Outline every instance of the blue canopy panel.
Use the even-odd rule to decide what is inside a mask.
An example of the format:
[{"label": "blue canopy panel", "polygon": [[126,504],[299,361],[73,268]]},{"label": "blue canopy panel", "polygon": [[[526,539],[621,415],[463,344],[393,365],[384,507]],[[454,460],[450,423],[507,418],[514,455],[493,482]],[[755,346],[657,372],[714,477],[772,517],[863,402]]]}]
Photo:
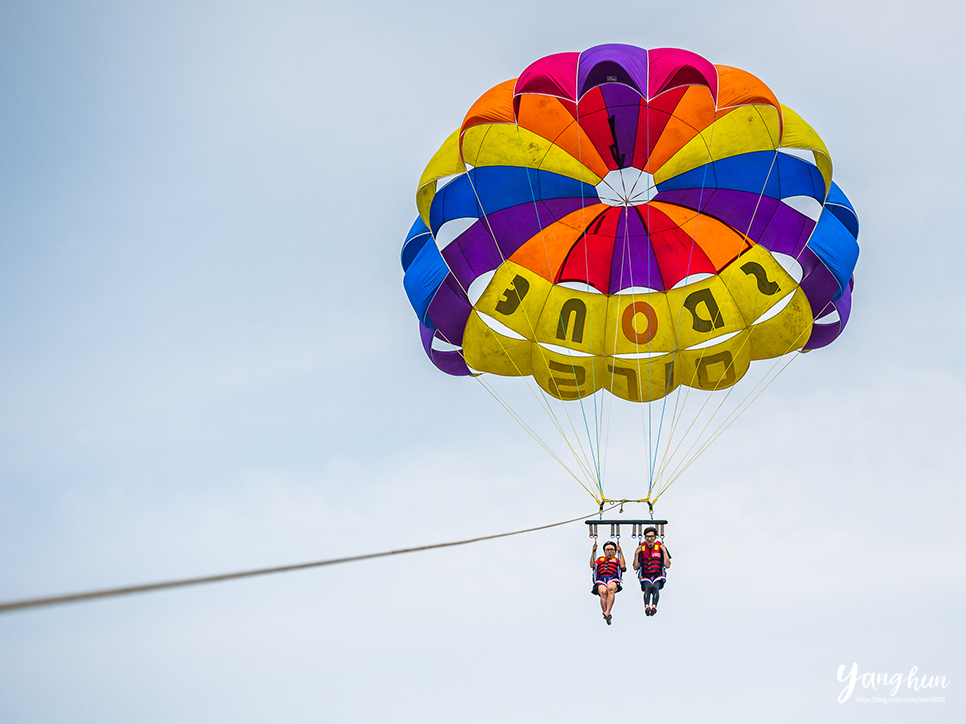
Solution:
[{"label": "blue canopy panel", "polygon": [[829,269],[839,285],[839,291],[833,299],[837,300],[842,294],[849,283],[859,255],[859,247],[856,239],[845,225],[832,213],[822,213],[820,218],[806,245]]},{"label": "blue canopy panel", "polygon": [[[406,269],[403,282],[405,290],[412,306],[422,324],[432,329],[436,328],[427,313],[430,303],[449,272],[448,268],[435,243],[424,241]],[[407,239],[407,245],[403,246],[404,265],[407,250],[410,243]],[[421,220],[416,223],[422,224]]]},{"label": "blue canopy panel", "polygon": [[825,209],[831,213],[846,227],[853,237],[857,239],[859,232],[859,221],[856,213],[851,203],[839,186],[833,180],[828,198],[825,204]]},{"label": "blue canopy panel", "polygon": [[426,242],[432,240],[432,236],[429,229],[422,220],[421,217],[417,217],[408,234],[401,251],[401,261],[404,272],[407,271],[413,260]]},{"label": "blue canopy panel", "polygon": [[430,226],[434,235],[445,222],[459,218],[480,218],[509,207],[535,201],[563,198],[598,199],[595,186],[552,172],[522,167],[498,166],[487,166],[473,169],[454,180],[437,192],[433,199],[430,210]]},{"label": "blue canopy panel", "polygon": [[779,199],[797,196],[809,196],[821,203],[825,200],[824,179],[815,165],[791,155],[772,151],[758,151],[725,158],[696,168],[662,182],[657,187],[659,192],[692,189],[725,189],[747,192]]}]

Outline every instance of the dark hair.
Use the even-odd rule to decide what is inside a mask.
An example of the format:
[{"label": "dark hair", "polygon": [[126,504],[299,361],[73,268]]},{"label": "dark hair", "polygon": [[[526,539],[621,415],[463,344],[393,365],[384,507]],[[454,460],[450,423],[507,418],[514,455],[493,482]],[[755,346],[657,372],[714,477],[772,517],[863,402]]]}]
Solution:
[{"label": "dark hair", "polygon": [[643,534],[645,536],[649,533],[654,533],[656,537],[657,536],[658,532],[656,528],[652,527],[648,527],[644,529]]},{"label": "dark hair", "polygon": [[607,542],[603,544],[602,548],[605,550],[607,546],[612,546],[615,550],[616,551],[617,550],[617,546],[615,542],[613,541],[607,541]]}]

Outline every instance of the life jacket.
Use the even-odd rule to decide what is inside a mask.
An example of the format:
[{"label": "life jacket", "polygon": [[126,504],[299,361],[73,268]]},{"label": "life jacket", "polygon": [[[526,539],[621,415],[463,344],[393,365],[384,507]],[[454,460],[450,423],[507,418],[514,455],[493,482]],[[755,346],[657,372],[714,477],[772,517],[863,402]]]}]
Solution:
[{"label": "life jacket", "polygon": [[620,560],[616,557],[612,559],[601,557],[595,561],[595,580],[614,579],[621,580],[621,575]]},{"label": "life jacket", "polygon": [[639,566],[638,575],[641,580],[662,580],[666,578],[666,570],[664,564],[663,544],[657,540],[652,548],[648,549],[646,543],[641,545],[636,554],[638,557]]}]

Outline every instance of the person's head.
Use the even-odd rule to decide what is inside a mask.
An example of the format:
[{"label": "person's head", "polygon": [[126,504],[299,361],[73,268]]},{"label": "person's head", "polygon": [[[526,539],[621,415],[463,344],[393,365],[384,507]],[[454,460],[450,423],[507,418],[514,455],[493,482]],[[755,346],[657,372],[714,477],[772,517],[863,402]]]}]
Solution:
[{"label": "person's head", "polygon": [[616,556],[617,549],[616,545],[613,541],[609,541],[604,544],[603,549],[604,554],[608,558],[612,558]]},{"label": "person's head", "polygon": [[653,545],[657,538],[658,533],[656,528],[652,527],[648,527],[643,530],[643,535],[645,542],[649,545]]}]

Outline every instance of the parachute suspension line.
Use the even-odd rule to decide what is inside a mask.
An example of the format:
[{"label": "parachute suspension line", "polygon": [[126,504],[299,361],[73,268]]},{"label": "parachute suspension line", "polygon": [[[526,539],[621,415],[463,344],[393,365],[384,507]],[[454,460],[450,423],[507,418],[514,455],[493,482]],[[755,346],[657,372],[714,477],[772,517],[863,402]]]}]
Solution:
[{"label": "parachute suspension line", "polygon": [[603,450],[602,454],[601,471],[602,479],[605,477],[607,460],[610,447],[611,418],[614,405],[614,400],[603,389],[600,391],[601,397],[601,407],[602,411],[606,408],[606,417],[602,421]]},{"label": "parachute suspension line", "polygon": [[[499,337],[495,336],[495,338],[519,374],[524,379],[525,383],[540,406],[548,415],[574,456],[576,462],[588,479],[594,479],[588,469],[583,466],[579,457],[570,445],[568,440],[553,412],[541,397],[535,393],[528,379],[524,376],[511,357]],[[524,423],[522,419],[503,398],[499,396],[491,386],[483,381],[480,374],[472,375],[490,392],[521,426],[564,467],[570,475],[576,478],[574,474],[556,455],[534,430]],[[465,363],[465,355],[462,348],[454,344],[453,346],[459,348],[459,352]],[[440,333],[444,340],[452,344],[444,334]],[[582,486],[587,490],[586,486],[578,480]],[[467,290],[463,289],[465,295]]]},{"label": "parachute suspension line", "polygon": [[[602,500],[604,496],[601,463],[601,432],[602,416],[598,410],[596,395],[591,395],[594,399],[594,425],[596,433],[596,455],[595,459],[598,484]],[[580,144],[580,99],[576,98],[575,106],[576,115],[574,122],[578,127],[577,139],[578,165],[581,172],[580,180],[583,182],[582,172],[583,168],[582,150]],[[584,241],[585,278],[590,279],[589,266],[588,246],[586,239],[587,224],[583,223],[587,218],[582,215],[582,234]],[[582,398],[578,397],[580,404],[588,437],[588,442],[593,451],[593,442],[587,421]],[[591,356],[591,388],[596,391],[596,364]],[[593,322],[593,315],[589,315],[589,336],[591,340],[591,351],[593,354],[593,341],[594,337]],[[585,209],[585,198],[583,192],[583,183],[581,183],[581,209]],[[576,369],[573,364],[573,355],[570,353],[572,368],[576,377]],[[579,57],[578,59],[577,75],[579,79]],[[556,294],[556,284],[554,288]]]},{"label": "parachute suspension line", "polygon": [[[629,219],[632,212],[630,206],[625,206],[621,212],[624,218],[624,224],[623,251],[620,258],[620,279],[624,279],[625,270],[630,277],[630,286],[634,288],[633,268],[628,269],[625,265],[629,258],[630,253],[629,230]],[[647,442],[649,440],[649,430],[642,405],[641,409],[642,419],[642,434]],[[637,368],[637,379],[642,381],[643,377],[641,366],[641,360],[639,355],[635,361]],[[616,352],[618,325],[614,324],[614,333],[613,344]],[[635,340],[636,353],[640,354],[640,342]],[[629,195],[625,190],[625,194],[629,197],[636,188],[637,180]],[[608,408],[609,412],[613,407],[613,402]],[[638,180],[643,177],[643,170]],[[636,293],[632,293],[632,298],[636,296]],[[608,415],[608,427],[610,420]],[[650,462],[650,454],[647,461]],[[643,395],[643,385],[641,391]]]},{"label": "parachute suspension line", "polygon": [[[699,452],[678,470],[662,488],[655,500],[674,482],[681,477],[694,461],[734,423],[780,375],[799,355],[795,355],[789,358],[782,368],[749,400],[754,391],[766,377],[757,384],[729,415],[722,424],[703,445]],[[781,358],[779,356],[769,373],[774,370]],[[793,347],[789,347],[786,353]]]},{"label": "parachute suspension line", "polygon": [[[687,442],[688,436],[703,411],[711,399],[711,392],[717,391],[717,385],[705,398],[700,407],[680,438],[677,442],[673,451],[665,450],[666,454],[662,462],[661,475],[663,475],[682,446]],[[705,425],[697,435],[691,446],[682,456],[686,458],[698,443],[713,419],[725,404],[735,388],[731,386],[708,420]],[[670,439],[668,446],[670,448]]]},{"label": "parachute suspension line", "polygon": [[[529,379],[522,372],[517,366],[512,357],[507,351],[505,346],[497,335],[494,335],[507,357],[511,362],[518,373],[518,376],[523,377],[526,385],[531,392],[551,418],[553,423],[577,462],[578,466],[582,468],[590,480],[594,480],[594,476],[590,473],[589,468],[593,467],[586,459],[587,455],[579,441],[573,421],[564,405],[564,411],[575,434],[575,438],[578,442],[580,453],[585,459],[584,463],[582,463],[579,456],[570,443],[551,406],[534,391]],[[496,240],[496,235],[493,230],[492,226],[480,200],[479,195],[474,184],[471,181],[470,186],[473,191],[475,197],[483,218],[497,251],[505,264],[507,260]],[[531,192],[539,225],[539,211],[536,206],[536,200],[528,174],[528,182],[530,182]],[[533,333],[533,322],[526,313],[526,309],[524,308],[524,315]],[[550,448],[541,440],[541,444],[547,449]],[[540,224],[541,234],[544,232]],[[507,408],[510,408],[508,404],[504,402]],[[517,127],[518,136],[519,138],[519,127]],[[468,293],[465,288],[463,293]],[[534,332],[533,337],[537,338]]]},{"label": "parachute suspension line", "polygon": [[[736,387],[732,386],[728,390],[703,427],[697,434],[691,445],[681,456],[681,461],[675,464],[679,467],[686,462],[688,467],[695,460],[706,450],[707,446],[702,445],[693,457],[689,457],[690,452],[701,442],[702,438],[716,416],[727,402]],[[717,385],[707,396],[678,442],[673,451],[668,452],[664,460],[661,471],[662,476],[671,464],[680,449],[687,441],[690,432],[705,408],[711,399],[711,392],[717,391]],[[711,434],[716,438],[717,429]],[[661,493],[668,486],[664,485],[661,489]],[[731,413],[724,418],[726,422]],[[676,479],[675,472],[671,475]],[[741,405],[740,401],[735,408]]]},{"label": "parachute suspension line", "polygon": [[[660,491],[658,497],[675,481],[679,478],[696,459],[731,426],[788,367],[794,361],[801,355],[795,355],[789,358],[783,366],[765,383],[769,376],[778,366],[783,357],[795,348],[807,329],[803,329],[790,343],[783,354],[776,357],[773,365],[740,402],[736,406],[698,451],[680,470],[676,470],[672,478]],[[763,387],[755,395],[755,390],[764,383]],[[813,312],[813,323],[817,318]]]},{"label": "parachute suspension line", "polygon": [[[683,445],[687,442],[688,436],[702,413],[711,401],[711,394],[719,389],[716,385],[707,395],[679,440],[673,451],[669,451],[665,457],[661,472],[663,473]],[[717,415],[722,410],[737,386],[731,386],[727,391],[702,428],[697,434],[690,447],[681,456],[687,461],[690,452],[697,446]],[[756,330],[752,329],[749,333],[747,339],[742,342],[737,351],[740,352],[751,340],[751,336]],[[707,448],[703,445],[691,460],[695,459]],[[735,410],[742,404],[743,400],[736,404]],[[752,392],[757,386],[760,382],[752,388]],[[727,413],[726,421],[731,413]],[[711,434],[715,435],[717,429]]]},{"label": "parachute suspension line", "polygon": [[[582,398],[578,397],[579,402],[590,452],[589,458],[580,441],[581,437],[578,433],[565,403],[560,399],[561,405],[570,423],[579,447],[588,467],[593,469],[593,473],[590,477],[596,481],[596,485],[602,498],[603,494],[599,462],[599,449],[595,452],[593,436],[590,431]],[[544,227],[540,219],[540,212],[529,171],[532,170],[528,164],[524,166],[527,171],[527,179],[542,244],[548,265],[548,269],[552,269],[550,262]],[[527,163],[525,148],[518,124],[515,124],[518,139],[521,149],[521,155],[525,164]],[[530,327],[533,339],[537,340],[533,322],[524,308],[524,314]],[[539,350],[545,362],[549,361],[542,346],[537,342],[533,342]],[[576,379],[576,369],[573,359],[573,355],[569,354],[571,361],[571,368]],[[556,302],[557,294],[556,285],[551,285],[551,291]],[[559,313],[561,306],[559,302],[555,305]],[[583,191],[581,186],[581,199],[583,203]],[[495,238],[491,227],[491,235]],[[500,249],[501,256],[506,260]],[[585,208],[582,202],[581,209]]]},{"label": "parachute suspension line", "polygon": [[[710,125],[711,132],[706,145],[707,152],[698,203],[699,212],[695,218],[694,233],[692,237],[693,242],[690,246],[686,271],[686,277],[690,275],[694,247],[697,243],[696,239],[698,232],[698,222],[706,188],[708,168],[712,158],[712,148],[715,131],[715,125],[717,118]],[[684,393],[684,402],[680,400],[682,392],[679,385],[675,395],[675,400],[672,416],[671,428],[668,432],[665,450],[670,449],[670,445],[691,390],[690,383]],[[672,370],[668,380],[665,385],[665,393],[662,404],[661,416],[658,426],[657,440],[655,445],[653,454],[654,458],[653,467],[657,468],[661,434],[662,434],[667,403],[668,392],[667,388],[673,380],[674,369],[672,360]],[[683,304],[675,327],[675,339],[678,339],[683,315]],[[655,480],[652,477],[648,487],[648,499],[652,495]],[[664,459],[658,473],[659,477],[664,466]],[[674,350],[677,352],[677,343]]]},{"label": "parachute suspension line", "polygon": [[[652,366],[649,362],[647,366],[648,376],[648,398],[646,419],[642,408],[642,424],[645,429],[645,436],[648,454],[647,465],[647,473],[648,499],[650,496],[654,480],[655,468],[656,439],[654,434],[653,407],[654,402],[651,394]],[[645,119],[648,148],[651,148],[650,131],[650,106],[648,105],[647,115]],[[650,184],[647,193],[648,236],[650,233],[651,189]],[[652,269],[648,264],[648,278],[646,282],[646,288],[652,289],[651,273]],[[638,357],[638,376],[641,377],[641,361]],[[640,342],[636,339],[635,343],[638,354],[640,354]],[[652,346],[649,339],[647,343],[649,352]],[[668,393],[666,380],[664,398]],[[635,283],[632,276],[631,285]],[[645,165],[649,165],[649,158]]]},{"label": "parachute suspension line", "polygon": [[568,520],[524,529],[461,540],[332,559],[222,574],[82,592],[48,597],[0,602],[0,614],[50,606],[164,590],[273,574],[290,572],[333,565],[457,546],[540,531],[573,523],[591,518],[617,506],[613,505],[605,510],[601,503],[599,511]]},{"label": "parachute suspension line", "polygon": [[[596,499],[597,498],[577,476],[566,466],[549,446],[512,408],[493,388],[489,383],[484,381],[481,374],[472,375],[536,441],[589,493]],[[554,414],[541,396],[536,394],[529,381],[522,373],[513,361],[499,337],[495,338],[521,377],[523,377],[526,385],[537,401],[539,406],[547,413],[571,451],[577,464],[588,480],[594,479],[589,470],[584,466],[579,457],[573,449]],[[460,346],[459,352],[465,363],[465,354]],[[445,341],[450,342],[445,334],[441,334]]]},{"label": "parachute suspension line", "polygon": [[[594,427],[597,432],[596,449],[594,436],[591,432],[587,417],[585,406],[582,397],[577,398],[580,407],[590,454],[586,464],[594,469],[596,484],[603,498],[602,479],[600,464],[600,453],[599,418],[595,397]],[[531,194],[531,198],[538,221],[542,244],[549,270],[553,268],[550,262],[548,247],[546,241],[545,230],[540,220],[540,213],[535,193],[529,172],[530,168],[527,164],[527,178]],[[581,438],[574,425],[566,404],[563,400],[559,400],[570,422],[575,438],[579,442]],[[526,163],[526,155],[524,143],[519,131],[519,124],[516,129],[522,157]],[[581,210],[584,222],[586,222],[586,208],[584,203],[583,190],[581,185]],[[559,313],[561,306],[557,300],[557,290],[556,285],[552,285],[551,290]],[[596,388],[595,367],[592,363],[591,367],[592,379],[592,386]],[[580,180],[583,181],[582,173],[583,167],[580,152],[578,147],[578,159],[581,175]],[[573,360],[573,355],[569,354],[572,369],[576,379],[576,366]],[[539,343],[535,343],[540,350],[542,357],[547,361],[546,353]],[[533,332],[533,322],[527,317],[528,322]],[[581,452],[587,457],[587,453],[583,451],[583,447],[580,443]],[[535,331],[532,337],[536,338]],[[579,133],[578,135],[578,146],[579,148]],[[592,318],[589,324],[593,324]],[[593,333],[591,328],[591,338]]]},{"label": "parachute suspension line", "polygon": [[769,170],[757,199],[756,204],[746,229],[745,236],[749,235],[752,227],[756,219],[760,205],[772,173],[774,171],[779,152],[777,148],[776,149]]},{"label": "parachute suspension line", "polygon": [[[694,456],[688,461],[687,456],[701,440],[705,432],[719,412],[731,394],[734,388],[729,389],[728,393],[713,413],[704,427],[698,434],[694,442],[684,455],[685,459],[678,463],[678,469],[672,474],[671,479],[662,489],[661,493],[688,468],[693,461],[697,459],[713,442],[717,440],[720,436],[747,408],[787,367],[791,360],[778,371],[770,381],[768,381],[759,393],[739,411],[739,409],[754,392],[768,377],[779,363],[780,358],[796,347],[798,341],[801,337],[805,330],[802,330],[786,349],[784,353],[778,357],[774,365],[756,384],[749,392],[747,396],[739,402],[735,407],[712,433],[705,444],[701,444]],[[774,170],[780,150],[776,147],[769,170],[764,183],[762,190],[759,194],[755,209],[750,220],[746,234],[752,226],[770,177]],[[747,338],[739,348],[739,352],[747,342],[751,342],[751,334],[754,334],[756,329],[752,328]],[[797,262],[806,247],[804,245],[796,257]],[[812,321],[814,322],[822,312],[820,310],[817,314],[813,312],[813,317]],[[702,411],[709,400],[706,400],[698,414]],[[676,448],[669,458],[676,454],[678,448]],[[686,430],[685,439],[688,433]],[[692,427],[696,420],[692,422]],[[793,290],[792,294],[796,294]]]},{"label": "parachute suspension line", "polygon": [[[651,388],[653,368],[649,361],[647,366],[648,372],[648,394],[645,434],[648,458],[647,463],[647,499],[650,500],[655,474],[655,461],[660,438],[660,424],[656,437],[654,433],[654,402]],[[657,184],[649,184],[647,195],[647,218],[645,228],[648,242],[652,247],[651,251],[654,253],[650,239],[651,229],[651,187],[656,192]],[[653,149],[650,133],[650,98],[647,98],[645,120],[647,149]],[[674,356],[672,351],[672,373],[666,377],[664,394],[662,398],[662,421],[663,419],[663,406],[666,402],[668,391],[667,387],[673,379],[673,364]],[[648,263],[647,272],[646,288],[653,289],[651,277],[653,267]],[[645,70],[647,81],[647,88],[650,89],[650,62]],[[644,171],[651,166],[650,154],[648,153]],[[636,339],[635,344],[640,355],[640,342]],[[648,350],[652,347],[651,340],[647,340]],[[638,374],[640,378],[640,367],[641,363],[639,358],[638,365]],[[642,409],[642,425],[645,424],[644,414]],[[632,279],[632,285],[636,282]]]},{"label": "parachute suspension line", "polygon": [[[652,366],[648,363],[648,396],[646,420],[642,408],[642,424],[648,452],[647,465],[647,486],[649,499],[653,485],[655,468],[654,462],[656,449],[654,431],[653,411],[654,401],[650,393]],[[649,186],[646,208],[647,209],[646,230],[650,244],[650,235],[652,227],[651,220],[651,191]],[[651,148],[650,129],[650,108],[649,103],[645,120],[648,148]],[[651,266],[648,264],[648,278],[645,283],[647,288],[653,288],[651,277]],[[638,354],[640,354],[640,342],[636,339],[635,344]],[[638,373],[641,377],[640,357],[638,363]],[[667,388],[661,397],[666,398]],[[650,158],[644,165],[649,165]],[[651,71],[648,67],[648,76]],[[636,282],[632,279],[632,285]],[[647,347],[651,346],[649,341]]]},{"label": "parachute suspension line", "polygon": [[733,416],[705,441],[697,453],[690,459],[682,462],[680,467],[668,476],[667,482],[659,491],[655,501],[675,482],[684,474],[703,452],[707,450],[748,408],[781,373],[796,357],[792,357],[785,365],[740,411],[736,410],[732,412]]},{"label": "parachute suspension line", "polygon": [[[595,424],[597,435],[597,450],[599,485],[602,500],[606,499],[603,484],[606,461],[606,450],[609,449],[610,413],[613,407],[613,400],[607,407],[607,425],[605,430],[604,407],[606,403],[606,388],[601,384],[600,391],[600,404],[598,409],[596,394],[594,395],[595,413]],[[577,157],[580,174],[581,186],[581,209],[582,215],[581,226],[586,243],[586,231],[589,226],[586,215],[586,206],[584,202],[583,187],[584,178],[583,173],[585,166],[582,153],[579,97],[575,105],[576,115],[573,122],[577,128]],[[585,242],[585,271],[589,281],[589,248]],[[596,390],[596,364],[591,365],[592,385]],[[579,57],[576,71],[575,84],[579,89]],[[593,341],[593,317],[590,321],[591,331],[591,338]],[[606,311],[605,313],[605,328],[606,326]],[[605,350],[601,350],[602,357]],[[606,336],[606,327],[604,332]]]},{"label": "parachute suspension line", "polygon": [[[662,492],[688,468],[693,461],[723,433],[772,383],[799,355],[796,355],[790,358],[766,384],[765,381],[778,365],[782,357],[796,347],[803,334],[812,328],[808,328],[802,330],[789,345],[783,354],[778,356],[773,366],[749,392],[744,399],[737,404],[734,410],[725,418],[720,427],[713,432],[711,437],[699,450],[695,457],[682,468],[680,472],[676,472],[670,481],[663,487]],[[813,315],[812,320],[813,323],[826,311],[823,309],[818,311],[812,310]],[[769,177],[781,150],[776,149],[772,162],[772,166],[769,171]],[[798,262],[806,247],[804,244],[794,259]],[[758,393],[754,394],[755,390],[764,383],[764,385]],[[764,187],[759,197],[759,204],[764,192]],[[753,393],[754,397],[750,401],[746,401]],[[756,205],[755,213],[757,213],[758,206]],[[767,187],[768,177],[765,182]],[[751,219],[753,224],[754,218]],[[792,294],[797,293],[793,291]]]},{"label": "parachute suspension line", "polygon": [[[621,212],[624,216],[624,247],[625,253],[621,253],[621,261],[620,278],[624,279],[625,263],[629,257],[629,217],[631,212],[630,207],[625,206]],[[611,415],[615,401],[611,400],[607,408],[607,430],[604,435],[605,441],[609,441]],[[618,325],[615,323],[613,333],[613,348],[616,354],[617,345]],[[642,379],[640,364],[640,359],[636,360],[637,368],[637,376],[638,380]],[[631,286],[634,287],[633,272],[632,268],[629,272],[631,279]],[[608,443],[605,453],[604,464],[606,464],[606,453],[609,448]],[[640,351],[639,346],[639,342],[635,342],[638,352]],[[605,394],[602,390],[602,399]],[[643,407],[642,409],[642,421],[643,419]]]},{"label": "parachute suspension line", "polygon": [[[601,451],[600,447],[601,441],[600,430],[602,422],[602,410],[598,410],[597,398],[596,394],[592,394],[594,405],[594,426],[596,434],[596,458],[598,479],[603,496],[601,473]],[[585,242],[584,247],[585,277],[590,280],[589,259],[589,253],[585,228],[582,234]],[[594,328],[594,315],[588,315],[589,319],[588,329],[593,352]],[[591,362],[591,388],[596,392],[597,388],[596,381],[596,371],[597,365]],[[589,441],[593,449],[590,429],[587,430]],[[582,207],[584,202],[583,189],[581,186],[581,197]],[[585,414],[584,420],[586,428],[587,422]],[[578,124],[579,122],[579,109],[578,111]],[[583,411],[583,403],[580,407]]]},{"label": "parachute suspension line", "polygon": [[[647,481],[649,485],[652,478],[651,459],[651,417],[650,376],[651,368],[648,364],[647,391],[648,401],[646,414],[643,405],[640,406],[642,427],[642,436],[647,446],[648,453],[647,458]],[[621,280],[625,270],[625,264],[630,258],[629,223],[630,207],[625,207],[625,217],[624,246],[626,253],[621,255]],[[637,379],[643,381],[644,377],[642,369],[641,355],[641,344],[639,339],[634,340],[636,355]],[[627,270],[630,278],[630,284],[632,288],[636,285],[633,275],[633,265]],[[618,329],[615,323],[614,333],[615,343],[615,351]],[[640,384],[641,395],[645,395],[644,384]],[[632,300],[636,302],[636,291],[632,296]],[[647,279],[647,288],[650,288],[650,279]],[[650,266],[648,266],[648,276],[650,273]]]},{"label": "parachute suspension line", "polygon": [[[708,395],[696,413],[673,451],[670,450],[671,440],[676,431],[681,418],[675,415],[672,425],[671,432],[668,437],[668,443],[665,449],[665,454],[659,474],[659,476],[663,476],[680,448],[687,440],[689,434],[703,411],[711,400],[710,394]],[[732,386],[728,391],[702,429],[697,435],[693,443],[684,454],[682,460],[676,464],[678,468],[687,461],[687,467],[695,460],[706,450],[708,446],[702,445],[698,448],[698,452],[688,461],[688,456],[693,449],[699,444],[707,429],[720,411],[724,406],[734,389]],[[769,169],[757,199],[755,207],[752,214],[745,233],[746,238],[754,222],[771,175],[774,170],[778,152],[777,147]],[[751,340],[751,336],[756,331],[753,327],[744,341],[743,340],[738,350],[740,352]],[[717,439],[719,427],[712,434],[713,439]],[[715,131],[712,127],[712,133],[709,139],[709,145]],[[669,483],[661,487],[661,492],[666,489]],[[685,396],[685,405],[690,391],[690,389]],[[683,414],[684,405],[682,405],[681,414]],[[716,385],[713,391],[718,389]]]},{"label": "parachute suspension line", "polygon": [[[732,424],[787,367],[797,357],[791,357],[788,361],[764,386],[756,395],[755,392],[775,369],[784,355],[779,355],[772,366],[762,377],[723,419],[706,440],[702,440],[706,431],[735,388],[731,387],[702,429],[697,435],[689,448],[683,454],[675,469],[669,476],[670,480],[659,490],[659,495],[691,465]],[[676,454],[679,447],[686,439],[687,431],[684,438],[668,459],[669,461]],[[698,445],[698,451],[690,456],[691,451]],[[794,344],[786,349],[785,355],[793,348]],[[698,414],[705,408],[703,404]],[[751,395],[755,396],[749,401]]]},{"label": "parachute suspension line", "polygon": [[[596,500],[599,499],[592,489],[587,486],[560,458],[554,451],[512,408],[492,387],[489,383],[484,381],[479,377],[475,377],[480,383],[508,413],[569,475],[590,495]],[[584,475],[589,477],[589,471],[581,468]],[[579,466],[580,460],[576,459]]]},{"label": "parachute suspension line", "polygon": [[[711,401],[711,395],[708,394],[688,425],[673,451],[670,450],[670,435],[659,475],[663,475],[667,467],[671,465],[674,457],[687,440],[690,433],[703,411]],[[687,459],[688,454],[697,446],[707,429],[730,397],[736,387],[732,386],[728,390],[724,397],[719,403],[701,430],[696,436],[690,448],[682,456]],[[776,157],[773,157],[772,163],[767,174],[756,204],[748,229],[753,225],[761,200],[768,183],[770,176],[774,169]],[[755,331],[753,326],[748,334],[738,347],[738,352],[744,349],[745,345],[750,344],[751,338]],[[708,448],[702,446],[691,460],[695,459]],[[675,420],[672,426],[672,432],[676,430],[679,420]],[[717,385],[709,392],[717,391]],[[684,461],[676,463],[679,467]],[[685,405],[687,400],[686,396]]]},{"label": "parachute suspension line", "polygon": [[[651,393],[652,371],[652,365],[648,362],[647,369],[647,409],[646,416],[642,407],[641,414],[643,433],[647,447],[647,471],[648,499],[653,485],[654,472],[655,443],[653,429],[653,401]],[[651,149],[650,124],[650,105],[647,101],[645,119],[647,149]],[[647,194],[648,233],[650,228],[650,206],[652,189],[649,183]],[[652,289],[651,278],[651,266],[647,265],[647,273],[646,288]],[[641,358],[638,357],[637,366],[638,378],[642,380]],[[628,239],[625,245],[628,250],[628,259],[630,255],[629,232],[628,228]],[[638,355],[640,354],[640,342],[637,338],[635,345]],[[633,276],[633,267],[631,267],[631,286],[636,285]],[[650,157],[643,163],[646,168],[650,163]],[[650,351],[651,345],[650,339],[647,344]],[[642,168],[642,176],[646,171]],[[649,66],[647,71],[649,75]]]},{"label": "parachute suspension line", "polygon": [[[675,397],[675,404],[672,414],[672,422],[666,438],[666,442],[664,450],[664,454],[661,458],[661,464],[656,477],[660,478],[664,475],[667,468],[676,453],[687,439],[687,437],[701,413],[710,400],[710,396],[707,397],[688,427],[683,434],[683,439],[678,442],[673,451],[671,451],[671,445],[676,436],[691,391],[690,385],[686,385],[689,389],[684,392],[684,400],[681,402],[681,390],[679,390]],[[765,184],[759,196],[748,229],[754,223],[754,219],[761,201],[761,198],[767,185],[768,177],[766,177]],[[713,144],[713,138],[715,130],[712,123],[711,134],[709,135],[708,152],[705,165],[706,167],[711,158],[711,147]],[[705,168],[701,191],[702,196],[699,199],[699,206],[706,188],[707,168]],[[654,462],[656,466],[659,455],[660,444],[654,446]],[[696,243],[698,232],[698,215],[695,218],[695,232],[692,236]],[[663,427],[663,420],[666,406],[662,406],[662,416],[658,434],[659,438]],[[684,311],[680,312],[677,327],[677,331],[679,331]],[[689,256],[687,271],[690,272],[692,257]],[[749,340],[747,339],[742,342],[742,348]],[[720,410],[722,405],[719,405],[715,414]],[[699,439],[705,430],[702,430],[698,437]],[[666,486],[660,486],[660,490],[666,489]],[[728,396],[733,390],[729,389]],[[769,176],[770,176],[772,169],[769,169]],[[652,481],[655,478],[652,472]],[[736,251],[740,254],[740,248]],[[650,487],[649,494],[652,489]],[[747,238],[747,231],[745,235]]]},{"label": "parachute suspension line", "polygon": [[[647,412],[641,406],[642,435],[647,447],[647,464],[646,471],[649,497],[654,476],[653,461],[653,425],[651,385],[652,364],[647,363]],[[635,339],[637,378],[643,382],[640,386],[641,390],[642,402],[644,393],[640,339]],[[651,149],[650,124],[650,109],[649,98],[645,98],[645,136],[646,148]],[[650,235],[650,203],[652,199],[652,187],[649,183],[646,192],[647,224],[646,232]],[[627,256],[622,258],[622,279],[624,261],[630,259],[629,218],[625,226],[625,239],[624,247],[627,251]],[[646,168],[651,161],[647,156],[633,190],[647,172]],[[651,278],[651,266],[647,265],[647,273],[646,288],[652,289]],[[633,277],[633,265],[629,268],[630,283],[632,288],[636,287],[637,281]],[[631,299],[636,302],[636,291]],[[649,81],[650,66],[646,72]],[[651,344],[650,339],[647,343],[649,351]],[[615,340],[617,335],[617,330],[615,324]]]},{"label": "parachute suspension line", "polygon": [[[513,409],[488,382],[484,381],[481,374],[472,375],[521,426],[540,445],[589,493],[596,499],[597,497],[590,490],[556,454],[550,447]],[[527,385],[536,400],[556,425],[559,432],[569,446],[567,439],[551,410],[544,406],[544,402],[539,395],[535,394],[528,380]],[[579,457],[571,446],[571,451],[577,464],[588,480],[592,479],[590,471],[584,467]],[[460,348],[460,353],[465,363],[465,356]],[[500,343],[506,353],[506,348]],[[514,365],[519,373],[519,368]],[[444,333],[443,338],[447,339]]]}]

